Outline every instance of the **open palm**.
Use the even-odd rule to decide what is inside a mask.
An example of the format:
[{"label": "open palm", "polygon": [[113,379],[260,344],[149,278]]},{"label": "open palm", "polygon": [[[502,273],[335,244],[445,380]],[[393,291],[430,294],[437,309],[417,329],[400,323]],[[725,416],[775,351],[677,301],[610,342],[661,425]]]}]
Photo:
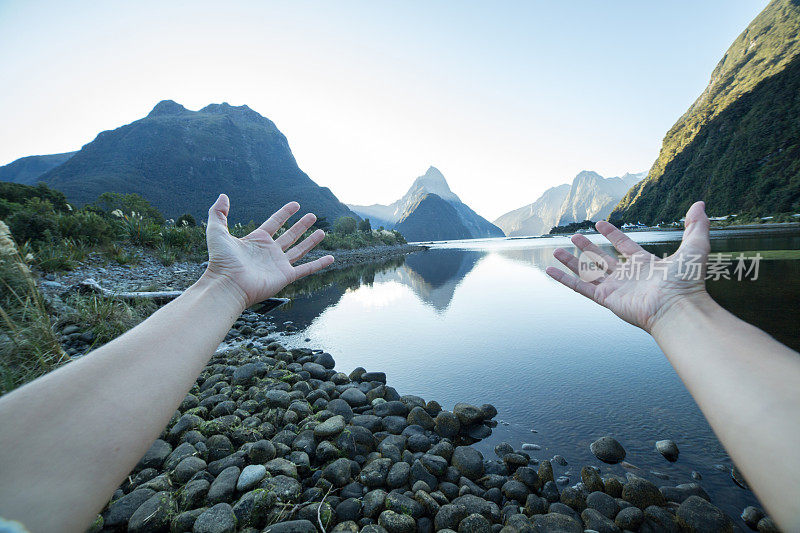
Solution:
[{"label": "open palm", "polygon": [[209,256],[208,275],[221,277],[231,282],[232,288],[239,292],[245,308],[273,296],[287,285],[298,279],[318,271],[333,263],[334,258],[329,255],[297,266],[293,265],[321,242],[325,235],[322,230],[317,230],[297,245],[292,245],[317,221],[314,214],[306,214],[289,229],[277,238],[273,239],[275,233],[300,207],[297,202],[290,202],[277,211],[259,227],[243,238],[236,238],[228,231],[227,220],[230,204],[228,197],[223,193],[209,210],[208,225],[206,231]]},{"label": "open palm", "polygon": [[[554,267],[549,267],[546,272],[559,282],[609,309],[622,319],[649,332],[661,316],[672,307],[685,299],[705,293],[705,265],[709,249],[709,220],[705,214],[703,202],[697,202],[688,210],[685,221],[686,227],[680,247],[673,255],[665,258],[658,258],[646,251],[613,225],[603,220],[596,224],[597,230],[607,238],[624,257],[624,261],[605,253],[582,234],[573,236],[571,241],[582,251],[581,260],[562,248],[554,250],[554,256],[579,277],[572,276]],[[590,275],[582,267],[587,261],[600,266],[600,272],[595,271]]]}]

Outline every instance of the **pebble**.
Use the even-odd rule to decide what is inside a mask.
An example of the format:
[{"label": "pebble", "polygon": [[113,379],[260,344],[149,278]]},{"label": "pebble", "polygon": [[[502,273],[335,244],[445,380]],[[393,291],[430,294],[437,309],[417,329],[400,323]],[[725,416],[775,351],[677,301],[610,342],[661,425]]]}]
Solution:
[{"label": "pebble", "polygon": [[248,465],[242,470],[240,475],[236,484],[236,490],[240,492],[247,492],[256,486],[267,474],[266,469],[264,465],[259,464],[257,465]]},{"label": "pebble", "polygon": [[655,443],[656,450],[669,461],[674,462],[678,460],[679,450],[675,442],[671,440],[660,440]]},{"label": "pebble", "polygon": [[615,464],[624,460],[626,453],[623,447],[617,440],[610,436],[605,436],[591,443],[590,448],[591,452],[599,459],[604,462],[611,464]]}]

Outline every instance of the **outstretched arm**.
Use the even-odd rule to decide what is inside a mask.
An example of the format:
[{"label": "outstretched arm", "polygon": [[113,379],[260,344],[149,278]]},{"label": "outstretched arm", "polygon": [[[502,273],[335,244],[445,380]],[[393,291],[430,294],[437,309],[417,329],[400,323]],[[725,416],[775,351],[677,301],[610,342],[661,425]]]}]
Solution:
[{"label": "outstretched arm", "polygon": [[84,531],[115,490],[161,432],[231,326],[246,307],[270,297],[295,280],[332,264],[332,255],[298,266],[292,265],[321,241],[325,234],[319,230],[293,248],[294,243],[317,219],[309,213],[274,241],[271,236],[300,208],[296,201],[286,205],[251,234],[237,240],[227,230],[228,198],[222,194],[209,211],[207,233],[210,266],[199,280],[182,295],[126,334],[85,356],[18,389],[0,400],[0,516],[21,521],[32,531]]},{"label": "outstretched arm", "polygon": [[[625,320],[651,333],[690,392],[728,452],[772,517],[786,531],[800,531],[800,485],[795,481],[800,469],[800,456],[796,448],[800,438],[800,356],[759,329],[739,319],[714,302],[705,289],[704,276],[709,244],[709,223],[701,201],[688,210],[682,244],[676,253],[666,259],[656,259],[608,222],[597,222],[597,228],[627,260],[642,265],[637,277],[631,275],[632,270],[623,268],[618,260],[603,253],[582,235],[573,236],[573,241],[580,250],[597,254],[608,268],[605,276],[595,280],[572,276],[552,266],[547,272],[556,280],[606,307]],[[698,257],[704,266],[699,276],[689,276],[681,273],[677,265]],[[554,256],[576,274],[580,273],[579,260],[563,249],[557,249]]]}]

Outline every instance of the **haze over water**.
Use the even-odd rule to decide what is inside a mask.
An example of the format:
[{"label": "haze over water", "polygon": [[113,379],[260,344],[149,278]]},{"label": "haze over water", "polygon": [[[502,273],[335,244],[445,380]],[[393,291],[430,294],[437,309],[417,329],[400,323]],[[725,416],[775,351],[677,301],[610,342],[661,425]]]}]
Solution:
[{"label": "haze over water", "polygon": [[[539,443],[543,450],[528,453],[541,460],[560,453],[570,465],[554,467],[556,475],[569,475],[569,485],[580,481],[580,467],[592,463],[605,473],[625,474],[623,466],[602,464],[589,453],[588,444],[602,435],[614,435],[627,450],[626,460],[641,470],[632,470],[661,486],[690,482],[693,469],[703,476],[701,483],[717,505],[736,518],[744,506],[757,503],[753,494],[734,485],[729,470],[732,464],[705,419],[651,336],[617,318],[609,311],[552,281],[543,270],[558,263],[551,256],[556,247],[572,248],[567,237],[535,239],[498,239],[437,243],[431,248],[382,265],[330,274],[333,283],[293,296],[292,306],[275,314],[278,321],[292,320],[301,331],[282,340],[289,346],[321,348],[335,356],[338,370],[348,373],[357,366],[387,373],[388,382],[402,394],[415,394],[451,409],[456,402],[491,403],[498,409],[498,428],[478,446],[487,459],[495,459],[492,447],[505,440],[518,449],[524,443]],[[800,259],[760,261],[758,280],[709,282],[709,291],[725,307],[796,349],[800,348],[800,308]],[[796,231],[730,230],[712,232],[712,252],[800,250],[800,232]],[[629,234],[654,254],[672,253],[679,243],[681,232],[642,232]],[[669,463],[653,449],[656,439],[674,439],[682,452],[677,463]],[[598,245],[606,242],[599,234],[590,236]],[[653,471],[670,477],[661,480]]]}]

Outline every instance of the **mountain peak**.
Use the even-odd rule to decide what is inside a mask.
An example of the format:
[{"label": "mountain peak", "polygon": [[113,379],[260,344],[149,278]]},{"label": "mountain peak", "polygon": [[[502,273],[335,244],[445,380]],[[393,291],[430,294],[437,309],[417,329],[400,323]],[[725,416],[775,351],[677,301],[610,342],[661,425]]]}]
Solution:
[{"label": "mountain peak", "polygon": [[159,101],[156,105],[146,117],[150,117],[172,115],[180,115],[189,111],[183,106],[172,100],[167,100]]},{"label": "mountain peak", "polygon": [[432,193],[444,198],[455,196],[452,192],[444,176],[436,167],[430,166],[424,175],[418,177],[414,182],[409,192],[420,190],[424,190],[425,192]]},{"label": "mountain peak", "polygon": [[219,114],[247,119],[258,122],[262,122],[268,120],[257,112],[245,105],[237,106],[233,106],[225,102],[218,104],[210,104],[199,111],[202,113]]}]

